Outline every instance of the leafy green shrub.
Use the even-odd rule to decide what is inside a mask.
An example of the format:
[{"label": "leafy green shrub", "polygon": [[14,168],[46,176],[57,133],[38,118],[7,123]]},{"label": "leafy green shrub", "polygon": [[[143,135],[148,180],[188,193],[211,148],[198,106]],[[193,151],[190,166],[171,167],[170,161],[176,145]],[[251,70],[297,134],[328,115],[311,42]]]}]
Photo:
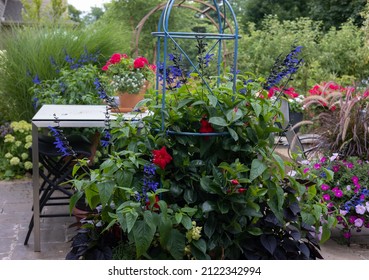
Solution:
[{"label": "leafy green shrub", "polygon": [[9,179],[20,178],[24,177],[26,173],[30,171],[32,168],[31,156],[29,150],[32,144],[31,128],[31,124],[23,120],[22,121],[16,122],[6,123],[0,126],[1,135],[0,136],[0,152],[1,156],[0,165],[0,179]]},{"label": "leafy green shrub", "polygon": [[79,66],[78,68],[69,66],[58,70],[60,76],[51,80],[35,81],[35,83],[29,90],[32,95],[35,106],[37,109],[44,104],[101,104],[101,99],[100,99],[96,89],[95,82],[99,75],[99,71],[96,66],[90,64]]},{"label": "leafy green shrub", "polygon": [[321,23],[307,18],[281,21],[275,16],[268,16],[263,21],[262,27],[258,29],[250,25],[248,34],[244,34],[240,41],[239,68],[243,71],[249,71],[261,76],[266,76],[272,66],[272,58],[276,57],[281,53],[288,51],[289,47],[297,42],[304,47],[302,51],[304,63],[300,70],[295,76],[291,84],[300,93],[305,95],[312,86],[323,81],[333,80],[348,85],[368,77],[368,61],[366,57],[367,43],[364,39],[365,35],[364,31],[354,25],[350,22],[344,24],[339,28],[333,28],[327,32],[323,32]]}]

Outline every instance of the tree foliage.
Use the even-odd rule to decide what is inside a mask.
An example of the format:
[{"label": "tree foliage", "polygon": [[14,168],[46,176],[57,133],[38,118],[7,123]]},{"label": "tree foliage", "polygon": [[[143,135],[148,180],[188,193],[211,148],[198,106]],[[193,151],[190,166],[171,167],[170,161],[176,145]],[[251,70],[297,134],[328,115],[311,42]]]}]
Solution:
[{"label": "tree foliage", "polygon": [[23,6],[22,15],[24,21],[29,22],[38,23],[36,24],[54,23],[54,24],[67,19],[67,6],[65,5],[63,0],[53,0],[49,3],[43,0],[31,0],[33,1],[25,0],[20,0]]},{"label": "tree foliage", "polygon": [[240,1],[242,17],[241,22],[245,30],[247,29],[247,24],[251,22],[255,23],[257,28],[261,27],[262,22],[265,17],[269,15],[275,15],[282,20],[289,20],[296,19],[300,17],[308,17],[314,20],[323,22],[324,30],[328,30],[332,27],[337,27],[351,19],[358,26],[362,25],[363,19],[360,14],[368,0],[308,0],[304,1],[284,0],[249,0],[245,1]]}]

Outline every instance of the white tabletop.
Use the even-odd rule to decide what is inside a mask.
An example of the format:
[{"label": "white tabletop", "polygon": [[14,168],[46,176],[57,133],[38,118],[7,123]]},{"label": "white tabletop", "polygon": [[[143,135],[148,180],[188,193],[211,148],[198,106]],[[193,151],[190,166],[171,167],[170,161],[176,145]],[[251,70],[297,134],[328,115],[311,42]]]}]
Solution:
[{"label": "white tabletop", "polygon": [[[32,119],[32,123],[39,127],[46,127],[55,124],[57,119],[60,126],[69,127],[103,127],[107,118],[106,114],[107,112],[107,105],[43,105],[40,109],[34,116]],[[123,113],[123,120],[138,120],[148,115],[148,113],[131,112],[131,113]],[[109,109],[108,119],[113,120],[117,119],[118,113],[111,113]]]}]

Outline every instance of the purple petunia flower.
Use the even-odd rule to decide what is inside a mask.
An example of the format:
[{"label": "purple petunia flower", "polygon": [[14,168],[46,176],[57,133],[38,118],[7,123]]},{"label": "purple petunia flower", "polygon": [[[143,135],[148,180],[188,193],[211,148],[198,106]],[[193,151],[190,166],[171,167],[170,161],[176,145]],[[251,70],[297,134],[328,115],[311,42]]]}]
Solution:
[{"label": "purple petunia flower", "polygon": [[354,223],[357,218],[356,216],[350,216],[348,222],[352,224],[354,224]]},{"label": "purple petunia flower", "polygon": [[344,238],[349,239],[351,237],[351,233],[349,232],[344,232],[343,235]]},{"label": "purple petunia flower", "polygon": [[326,162],[327,158],[326,157],[322,157],[320,160],[321,164],[322,163]]},{"label": "purple petunia flower", "polygon": [[334,165],[332,168],[333,172],[335,172],[335,173],[339,171],[340,167],[339,165]]},{"label": "purple petunia flower", "polygon": [[366,211],[366,207],[363,205],[359,204],[355,206],[355,209],[356,213],[361,215],[365,213]]},{"label": "purple petunia flower", "polygon": [[325,194],[322,196],[323,200],[328,201],[330,200],[330,195],[329,194]]},{"label": "purple petunia flower", "polygon": [[347,168],[352,169],[354,167],[353,163],[347,163],[346,166]]},{"label": "purple petunia flower", "polygon": [[337,189],[334,193],[335,197],[341,198],[343,196],[343,192],[342,191],[338,189],[338,191]]},{"label": "purple petunia flower", "polygon": [[321,164],[317,163],[316,164],[315,163],[313,167],[315,168],[313,169],[319,170],[321,168]]},{"label": "purple petunia flower", "polygon": [[354,221],[354,225],[359,228],[363,226],[364,223],[362,219],[360,218],[359,218]]},{"label": "purple petunia flower", "polygon": [[321,187],[322,190],[325,191],[329,190],[330,188],[330,186],[326,184],[322,184]]}]

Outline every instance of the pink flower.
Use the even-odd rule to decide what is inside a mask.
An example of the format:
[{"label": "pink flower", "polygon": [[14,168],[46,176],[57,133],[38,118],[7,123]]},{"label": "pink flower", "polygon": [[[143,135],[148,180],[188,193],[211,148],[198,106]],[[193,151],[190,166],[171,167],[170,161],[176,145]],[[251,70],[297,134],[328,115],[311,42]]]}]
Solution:
[{"label": "pink flower", "polygon": [[338,165],[334,165],[332,168],[333,172],[335,172],[335,173],[339,171],[340,167]]},{"label": "pink flower", "polygon": [[358,218],[355,216],[350,216],[348,222],[352,224],[354,224],[356,219]]},{"label": "pink flower", "polygon": [[328,201],[330,200],[330,195],[329,194],[325,194],[322,196],[323,200]]},{"label": "pink flower", "polygon": [[305,174],[311,169],[309,168],[305,168],[303,171],[304,175]]},{"label": "pink flower", "polygon": [[326,162],[327,158],[326,157],[322,157],[320,160],[321,164],[322,163]]},{"label": "pink flower", "polygon": [[321,164],[317,163],[316,164],[315,163],[313,167],[315,168],[313,169],[319,170],[321,168]]},{"label": "pink flower", "polygon": [[338,197],[339,198],[343,196],[343,192],[342,191],[338,189],[338,190],[334,192],[335,197]]},{"label": "pink flower", "polygon": [[353,163],[347,163],[346,167],[349,167],[347,168],[352,169],[354,167]]},{"label": "pink flower", "polygon": [[349,232],[344,232],[343,235],[344,238],[349,239],[351,237],[351,233]]},{"label": "pink flower", "polygon": [[321,187],[322,190],[325,191],[329,190],[330,188],[330,186],[326,184],[322,184]]},{"label": "pink flower", "polygon": [[356,176],[354,176],[351,178],[354,184],[357,185],[359,181],[359,178]]}]

